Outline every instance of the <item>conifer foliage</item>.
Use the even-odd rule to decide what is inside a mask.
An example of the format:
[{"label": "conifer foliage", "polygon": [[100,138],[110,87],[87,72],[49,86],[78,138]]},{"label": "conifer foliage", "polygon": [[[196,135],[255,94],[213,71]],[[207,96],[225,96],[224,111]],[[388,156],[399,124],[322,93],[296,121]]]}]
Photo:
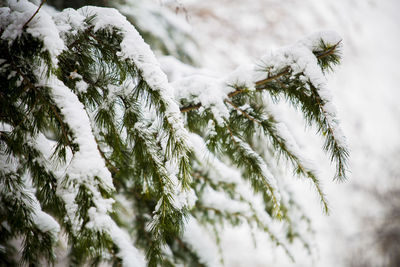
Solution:
[{"label": "conifer foliage", "polygon": [[[174,59],[162,70],[152,51],[135,28],[115,9],[90,6],[50,14],[26,0],[10,0],[5,7],[0,8],[0,167],[0,264],[11,264],[20,261],[31,264],[51,263],[60,260],[55,256],[61,249],[60,240],[67,242],[68,263],[72,265],[108,263],[126,266],[173,266],[177,264],[192,266],[216,266],[224,264],[219,251],[219,229],[226,223],[234,225],[245,223],[266,233],[276,245],[283,248],[291,258],[290,243],[297,238],[310,250],[306,231],[297,226],[303,222],[309,229],[309,221],[291,193],[289,183],[279,176],[279,164],[291,163],[295,175],[309,180],[314,185],[326,212],[328,207],[316,173],[303,157],[289,131],[271,107],[276,102],[284,100],[302,113],[307,124],[315,125],[325,142],[324,149],[336,165],[336,179],[345,180],[348,151],[336,118],[336,112],[325,84],[324,74],[339,63],[341,39],[335,33],[321,33],[310,36],[292,45],[263,56],[256,64],[239,68],[225,77],[215,78],[194,73],[194,69]],[[184,67],[187,71],[176,74],[177,79],[169,82],[165,72],[177,72]],[[273,223],[284,224],[285,233],[273,231]]]}]

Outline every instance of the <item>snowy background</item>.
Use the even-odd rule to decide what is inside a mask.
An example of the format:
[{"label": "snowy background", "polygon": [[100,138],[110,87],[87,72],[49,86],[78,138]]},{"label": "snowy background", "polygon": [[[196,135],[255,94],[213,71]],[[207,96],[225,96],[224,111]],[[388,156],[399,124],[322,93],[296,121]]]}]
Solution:
[{"label": "snowy background", "polygon": [[327,216],[323,214],[315,192],[307,185],[303,183],[296,184],[297,193],[314,225],[316,232],[317,257],[311,259],[300,249],[296,256],[296,264],[283,259],[279,253],[272,254],[267,239],[261,235],[256,235],[257,243],[255,247],[247,229],[227,229],[223,235],[224,258],[226,266],[323,266],[343,266],[349,263],[356,254],[357,249],[365,244],[366,228],[365,217],[379,217],[382,208],[367,191],[389,187],[393,182],[392,173],[397,171],[400,147],[400,111],[398,85],[400,51],[397,44],[400,39],[400,18],[397,13],[400,9],[400,1],[395,0],[377,1],[353,0],[330,1],[312,0],[297,1],[261,0],[242,1],[238,0],[200,0],[183,0],[181,1],[161,1],[164,5],[169,5],[190,24],[200,46],[201,61],[203,66],[217,73],[226,74],[240,64],[252,62],[270,49],[293,43],[305,35],[320,30],[336,30],[343,38],[343,62],[329,78],[329,86],[334,95],[334,101],[338,108],[340,120],[351,150],[350,168],[351,172],[350,179],[345,183],[339,184],[331,180],[333,173],[326,156],[320,151],[321,142],[313,137],[314,128],[305,134],[303,125],[293,112],[288,111],[285,119],[303,150],[308,152],[309,157],[313,160],[323,178],[323,184],[330,204],[331,214]]}]

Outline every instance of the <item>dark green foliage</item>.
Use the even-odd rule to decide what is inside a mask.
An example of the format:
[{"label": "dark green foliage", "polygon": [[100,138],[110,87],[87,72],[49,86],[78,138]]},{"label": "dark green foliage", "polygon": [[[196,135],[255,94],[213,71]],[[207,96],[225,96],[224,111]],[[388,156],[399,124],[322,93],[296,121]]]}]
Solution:
[{"label": "dark green foliage", "polygon": [[[263,92],[268,94],[276,101],[283,97],[301,111],[309,124],[315,124],[325,140],[324,148],[337,164],[337,178],[345,178],[345,165],[348,152],[336,138],[331,120],[324,108],[325,101],[311,81],[303,81],[300,77],[303,73],[293,75],[289,65],[273,74],[268,67],[264,70],[266,78],[256,83],[252,90],[239,82],[231,85],[232,91],[224,101],[230,114],[219,124],[209,106],[199,113],[200,104],[191,99],[182,99],[180,111],[185,112],[183,120],[171,114],[170,106],[175,103],[147,81],[143,71],[134,60],[120,57],[125,32],[117,26],[95,29],[96,16],[87,11],[85,20],[79,28],[59,32],[66,47],[55,60],[46,49],[41,39],[33,37],[24,27],[21,35],[13,40],[0,39],[0,124],[0,162],[4,169],[0,171],[0,246],[0,264],[12,264],[15,258],[30,264],[53,263],[56,237],[49,231],[42,231],[34,221],[35,211],[32,202],[37,201],[42,211],[56,219],[65,235],[69,249],[69,264],[75,266],[86,264],[97,265],[105,261],[117,266],[124,263],[120,253],[123,249],[107,227],[92,228],[93,220],[105,218],[91,218],[92,210],[101,209],[97,201],[116,200],[111,209],[103,214],[134,237],[134,246],[146,252],[148,266],[202,266],[207,265],[197,251],[182,236],[187,217],[192,216],[206,229],[214,233],[216,245],[220,245],[219,228],[228,223],[235,226],[245,223],[266,233],[274,244],[281,247],[292,257],[287,244],[299,239],[308,250],[309,245],[294,225],[293,212],[309,226],[309,219],[305,216],[289,190],[280,198],[280,192],[285,190],[272,170],[276,170],[280,158],[290,162],[296,175],[310,180],[315,186],[326,213],[328,208],[316,174],[306,166],[287,138],[280,130],[279,121],[269,112],[267,102],[262,100]],[[111,175],[115,190],[109,187],[99,176],[85,173],[78,177],[71,177],[67,171],[74,157],[82,151],[76,131],[67,120],[68,116],[54,96],[54,84],[46,82],[53,79],[57,80],[76,95],[90,121],[90,127],[98,152]],[[205,164],[197,154],[196,147],[191,152],[186,137],[187,132],[177,126],[184,123],[189,132],[197,134],[204,142],[211,155],[227,168],[239,170],[240,181],[219,179],[224,176],[216,164]],[[230,211],[204,204],[204,195],[208,189],[225,195],[229,200],[247,205],[248,211]],[[326,71],[339,62],[338,45],[322,43],[314,53],[322,70]],[[177,194],[190,193],[192,189],[197,198],[194,206],[176,204]],[[270,228],[270,221],[280,221],[285,226],[286,240],[280,240]],[[258,207],[240,189],[249,186],[254,194],[262,199],[262,207]],[[42,139],[54,148],[48,156],[36,144]],[[22,254],[17,256],[12,241],[21,238]],[[72,200],[65,200],[72,189],[77,191]],[[71,215],[68,201],[78,205]],[[28,190],[28,179],[32,184],[33,190]],[[176,170],[171,170],[168,166],[176,164]],[[82,90],[82,82],[88,86]]]},{"label": "dark green foliage", "polygon": [[[117,29],[93,32],[93,28],[90,24],[94,16],[89,16],[85,22],[87,26],[85,30],[74,35],[65,36],[69,50],[65,50],[59,57],[59,67],[54,71],[60,79],[77,94],[84,105],[93,113],[99,130],[96,140],[99,145],[99,149],[115,179],[115,183],[121,194],[133,177],[141,179],[134,182],[141,184],[148,183],[149,193],[154,199],[162,199],[160,223],[151,228],[153,245],[149,247],[149,258],[153,260],[159,258],[159,245],[182,230],[184,211],[177,210],[172,206],[167,172],[164,167],[164,154],[160,143],[155,142],[160,134],[155,128],[153,134],[144,128],[135,127],[135,123],[142,121],[141,108],[157,110],[159,116],[164,118],[164,122],[160,127],[167,129],[169,156],[178,157],[185,148],[179,139],[173,133],[174,129],[166,119],[164,113],[166,104],[157,91],[153,91],[141,77],[140,72],[132,62],[120,60],[116,55],[122,38]],[[78,151],[79,147],[73,143],[74,137],[57,106],[52,100],[47,88],[36,86],[38,81],[33,69],[40,64],[48,64],[48,70],[53,69],[48,60],[48,55],[42,52],[42,42],[25,33],[12,43],[2,40],[1,44],[5,59],[2,65],[9,64],[9,68],[3,69],[1,98],[2,102],[1,118],[3,122],[13,127],[12,132],[1,132],[1,142],[2,152],[17,158],[24,157],[24,168],[31,173],[33,182],[37,189],[37,197],[43,208],[47,209],[63,223],[65,214],[60,201],[55,192],[58,185],[51,171],[38,164],[43,156],[33,148],[28,146],[30,139],[39,133],[50,134],[57,144],[54,154],[54,161],[65,162],[66,150]],[[82,184],[75,200],[79,204],[78,215],[83,221],[82,227],[78,233],[74,233],[68,221],[64,226],[68,232],[71,245],[71,262],[80,263],[84,262],[89,258],[101,257],[104,250],[113,251],[112,241],[103,233],[86,230],[85,225],[88,220],[88,211],[93,205],[91,192]],[[186,156],[180,157],[181,163],[180,177],[187,184],[190,174]],[[76,81],[69,74],[74,72],[81,75],[81,79],[89,85],[86,92],[79,92],[76,88]],[[36,241],[28,232],[25,239],[26,255],[39,259],[30,242]],[[137,82],[132,91],[125,94],[127,77]],[[119,94],[109,95],[109,85],[119,86],[120,90]],[[116,120],[117,105],[124,113],[123,118]],[[20,219],[30,217],[24,213],[16,213],[17,223]],[[101,151],[106,147],[112,148],[111,154]],[[103,197],[110,197],[109,193],[101,188]],[[3,215],[9,223],[13,218],[8,215]],[[21,232],[12,228],[13,237]],[[53,244],[48,244],[44,247],[52,249]],[[122,130],[128,138],[121,138]],[[69,184],[67,175],[63,184]],[[148,212],[150,217],[155,205]],[[16,188],[10,188],[8,192],[14,192]],[[32,260],[23,256],[28,262]],[[110,101],[104,102],[107,97]],[[146,103],[143,108],[142,101]]]},{"label": "dark green foliage", "polygon": [[51,263],[54,259],[53,247],[55,238],[51,233],[45,232],[36,227],[33,221],[34,211],[30,206],[33,200],[30,194],[25,191],[21,176],[23,170],[19,169],[14,172],[6,173],[2,171],[0,173],[1,182],[0,201],[0,217],[2,223],[0,227],[0,235],[2,238],[0,245],[7,251],[11,251],[11,255],[7,253],[1,255],[0,263],[13,262],[12,253],[15,250],[5,242],[15,238],[22,237],[22,254],[20,260],[24,263],[38,264],[40,258],[44,258]]}]

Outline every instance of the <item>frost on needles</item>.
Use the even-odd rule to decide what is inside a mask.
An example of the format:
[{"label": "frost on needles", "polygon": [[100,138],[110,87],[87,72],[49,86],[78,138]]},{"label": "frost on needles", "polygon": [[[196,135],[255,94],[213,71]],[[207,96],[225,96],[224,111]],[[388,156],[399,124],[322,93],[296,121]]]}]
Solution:
[{"label": "frost on needles", "polygon": [[[68,250],[68,261],[73,264],[110,262],[127,266],[172,266],[178,264],[217,266],[223,264],[218,233],[225,223],[236,225],[243,223],[265,232],[276,246],[282,247],[291,258],[290,245],[296,238],[311,252],[309,222],[291,191],[290,182],[280,175],[280,168],[290,163],[294,174],[310,181],[320,198],[324,211],[328,213],[328,206],[315,170],[299,149],[290,132],[273,109],[274,102],[284,100],[302,113],[307,124],[315,125],[325,142],[324,149],[336,165],[335,179],[344,180],[346,175],[347,147],[339,126],[324,75],[339,63],[341,40],[335,33],[319,33],[263,56],[253,65],[242,66],[226,76],[217,78],[205,75],[173,58],[162,58],[163,68],[135,28],[116,9],[88,7],[49,14],[28,1],[9,0],[7,7],[0,8],[0,74],[1,78],[0,145],[0,260],[1,264],[57,262],[56,251]],[[60,239],[67,244],[67,248],[60,246]],[[169,82],[165,73],[175,78]]]}]

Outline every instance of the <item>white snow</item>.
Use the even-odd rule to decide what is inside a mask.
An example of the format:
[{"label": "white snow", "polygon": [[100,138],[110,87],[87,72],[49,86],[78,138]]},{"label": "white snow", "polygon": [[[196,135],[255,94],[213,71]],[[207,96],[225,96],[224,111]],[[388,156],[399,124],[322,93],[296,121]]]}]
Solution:
[{"label": "white snow", "polygon": [[200,262],[208,266],[222,266],[218,253],[218,248],[214,239],[210,235],[209,231],[203,228],[195,218],[190,215],[185,226],[185,230],[182,238],[185,243],[189,244],[192,249],[196,252],[200,259]]},{"label": "white snow", "polygon": [[179,101],[183,99],[190,99],[194,104],[201,103],[204,108],[210,108],[218,125],[223,126],[224,124],[224,119],[227,119],[229,116],[229,111],[225,105],[224,100],[232,89],[224,85],[226,84],[222,80],[200,75],[193,75],[176,81],[171,84],[174,89],[175,94],[175,98]]},{"label": "white snow", "polygon": [[[133,61],[136,66],[141,70],[141,74],[151,90],[158,91],[165,106],[165,116],[172,129],[170,134],[174,135],[175,139],[184,146],[187,151],[190,147],[188,140],[187,132],[183,125],[179,108],[172,95],[173,91],[172,88],[168,82],[167,77],[162,71],[159,64],[149,46],[143,40],[143,39],[134,27],[118,11],[114,9],[95,7],[84,7],[77,11],[84,14],[96,15],[94,22],[94,31],[101,29],[114,28],[118,28],[123,36],[121,44],[121,50],[118,54],[122,60],[128,59]],[[190,197],[174,197],[175,205],[180,206],[187,205],[191,203],[179,203],[178,198],[181,202],[185,199],[190,199]],[[140,126],[135,128],[143,132]],[[182,155],[178,155],[178,160]]]},{"label": "white snow", "polygon": [[48,214],[42,211],[40,204],[35,195],[34,189],[32,186],[32,182],[29,176],[23,177],[25,187],[25,191],[29,196],[31,202],[29,203],[33,210],[32,219],[35,224],[41,231],[46,232],[50,232],[55,241],[58,239],[58,235],[60,231],[60,226],[54,218]]},{"label": "white snow", "polygon": [[57,28],[61,34],[66,34],[64,33],[77,34],[79,30],[80,31],[84,30],[86,25],[86,23],[84,23],[85,17],[84,15],[73,9],[68,8],[66,9],[65,9],[61,12],[54,14],[53,18]]},{"label": "white snow", "polygon": [[298,42],[304,45],[308,48],[308,49],[312,51],[318,49],[320,46],[322,40],[325,44],[334,45],[339,44],[342,40],[343,38],[335,31],[329,30],[325,30],[327,31],[321,31],[313,33],[305,37]]},{"label": "white snow", "polygon": [[[251,90],[255,90],[255,83],[257,80],[257,76],[256,67],[252,64],[243,64],[236,68],[233,72],[229,73],[225,78],[224,76],[224,81],[226,85],[236,85],[243,86],[247,88],[251,91]],[[231,91],[233,91],[232,89],[231,87]]]},{"label": "white snow", "polygon": [[98,150],[96,142],[92,132],[90,122],[82,103],[78,99],[76,95],[67,87],[63,83],[53,76],[52,76],[44,82],[43,80],[41,86],[50,86],[53,99],[60,109],[65,121],[74,134],[74,139],[69,141],[79,144],[79,150],[74,153],[65,171],[68,176],[68,182],[64,187],[61,179],[59,182],[59,186],[57,194],[65,201],[67,213],[73,222],[73,227],[76,231],[80,226],[80,222],[75,220],[78,206],[75,201],[80,185],[84,185],[89,190],[93,197],[93,201],[98,209],[99,215],[106,214],[112,210],[113,199],[103,199],[97,187],[100,186],[109,191],[115,190],[109,170],[105,167],[105,163]]},{"label": "white snow", "polygon": [[[197,47],[191,39],[195,39],[192,33],[190,24],[187,18],[178,17],[175,12],[168,9],[161,5],[158,1],[138,0],[128,0],[121,4],[116,2],[114,6],[125,16],[134,21],[134,23],[142,32],[146,32],[157,39],[156,44],[158,41],[163,44],[161,45],[176,56],[180,53],[186,54],[193,58],[196,63],[198,60]],[[155,50],[155,54],[159,55],[163,54],[161,51]],[[157,49],[157,43],[154,48]]]},{"label": "white snow", "polygon": [[346,140],[342,131],[338,123],[336,107],[332,102],[332,94],[327,85],[326,77],[317,63],[317,59],[312,52],[322,40],[327,44],[334,45],[338,44],[341,40],[340,36],[336,33],[331,31],[325,32],[318,32],[298,41],[296,44],[277,49],[261,57],[259,64],[262,68],[259,73],[260,77],[262,77],[262,69],[270,69],[271,76],[275,75],[286,69],[289,65],[293,76],[300,73],[304,74],[303,80],[308,81],[316,88],[323,102],[322,107],[324,115],[327,119],[328,124],[338,145],[342,147],[347,148]]},{"label": "white snow", "polygon": [[[157,58],[160,63],[162,71],[167,75],[169,82],[173,82],[182,78],[192,75],[205,75],[212,76],[213,73],[209,71],[206,69],[197,68],[187,64],[183,63],[174,57],[172,56],[161,56]],[[173,91],[176,91],[175,87]]]},{"label": "white snow", "polygon": [[[50,86],[53,99],[60,109],[65,121],[75,135],[72,141],[79,145],[79,151],[75,152],[65,168],[65,172],[63,176],[59,177],[57,194],[64,200],[68,216],[71,220],[74,231],[76,231],[81,227],[81,223],[78,219],[77,214],[78,205],[75,201],[80,186],[84,185],[90,192],[94,206],[89,209],[89,214],[90,220],[85,227],[107,232],[120,250],[118,255],[123,261],[123,266],[145,266],[144,258],[134,246],[128,236],[117,226],[108,213],[112,211],[113,199],[106,199],[102,197],[98,187],[100,186],[104,189],[110,191],[114,190],[111,175],[107,168],[97,148],[96,142],[92,132],[89,118],[82,104],[73,92],[54,76],[50,76],[46,81],[40,81],[46,86]],[[65,185],[62,179],[64,175],[68,175],[68,181]]]},{"label": "white snow", "polygon": [[216,191],[209,186],[206,186],[203,193],[202,198],[202,205],[210,208],[219,210],[223,212],[234,213],[240,213],[246,216],[251,216],[250,208],[248,204],[241,201],[234,200],[228,197],[227,193]]},{"label": "white snow", "polygon": [[87,91],[88,85],[85,81],[81,80],[77,82],[76,83],[76,88],[78,91],[78,92],[82,93],[86,93]]},{"label": "white snow", "polygon": [[[1,36],[2,39],[9,40],[10,42],[14,40],[22,34],[22,27],[36,11],[38,7],[26,0],[9,0],[8,3],[9,7],[0,8],[0,17],[2,18],[0,26],[4,31]],[[60,37],[57,29],[52,18],[47,13],[40,9],[39,11],[27,26],[26,31],[34,37],[36,37],[42,40],[45,47],[42,49],[48,50],[51,56],[53,64],[57,63],[57,57],[65,48],[64,44]]]},{"label": "white snow", "polygon": [[146,262],[143,253],[133,246],[133,242],[127,232],[126,232],[116,225],[109,215],[104,214],[97,211],[95,207],[89,208],[89,215],[91,219],[87,227],[96,229],[100,231],[106,231],[110,236],[114,243],[118,246],[119,250],[117,255],[122,261],[122,265],[125,267],[135,267],[146,266]]},{"label": "white snow", "polygon": [[[223,77],[216,78],[209,74],[204,70],[197,70],[193,68],[189,68],[181,64],[178,64],[169,59],[168,61],[165,60],[164,68],[168,70],[174,81],[171,84],[174,89],[174,97],[178,102],[185,100],[195,104],[201,104],[199,111],[202,112],[206,109],[209,109],[213,114],[215,120],[218,125],[222,127],[225,123],[225,120],[229,118],[229,110],[224,101],[228,98],[228,94],[234,91],[233,85],[244,86],[249,90],[254,90],[254,84],[256,80],[257,74],[254,66],[250,64],[241,66],[234,71]],[[183,73],[179,73],[179,69],[183,71]]]},{"label": "white snow", "polygon": [[190,135],[190,139],[194,146],[194,153],[199,162],[203,162],[205,166],[209,167],[210,171],[210,175],[217,181],[221,181],[229,183],[234,183],[236,184],[242,181],[241,175],[239,171],[234,168],[229,167],[215,157],[207,148],[204,142],[203,138],[196,134],[192,133]]},{"label": "white snow", "polygon": [[276,125],[276,130],[279,136],[283,138],[287,147],[287,148],[290,152],[291,153],[298,158],[300,162],[299,163],[307,169],[310,170],[314,170],[318,169],[316,167],[310,159],[308,159],[304,153],[301,153],[301,151],[293,135],[290,131],[287,126],[283,121],[283,119],[280,112],[275,108],[270,108],[268,111],[278,123]]},{"label": "white snow", "polygon": [[[10,195],[15,198],[20,198],[20,200],[24,201],[24,204],[32,210],[32,213],[28,214],[31,218],[35,226],[40,230],[45,233],[49,232],[55,242],[58,238],[58,235],[60,231],[60,227],[57,221],[53,217],[46,213],[42,211],[40,204],[35,195],[35,189],[33,188],[31,179],[29,173],[25,173],[22,177],[17,177],[22,180],[22,184],[21,191],[15,190],[17,191],[8,192],[4,190],[6,187],[3,183],[5,179],[0,179],[0,195]],[[19,160],[12,156],[9,157],[2,153],[0,153],[0,165],[2,174],[9,174],[17,172],[17,167],[19,164]],[[2,125],[0,129],[5,130],[9,127]],[[21,195],[24,194],[24,197]]]}]

